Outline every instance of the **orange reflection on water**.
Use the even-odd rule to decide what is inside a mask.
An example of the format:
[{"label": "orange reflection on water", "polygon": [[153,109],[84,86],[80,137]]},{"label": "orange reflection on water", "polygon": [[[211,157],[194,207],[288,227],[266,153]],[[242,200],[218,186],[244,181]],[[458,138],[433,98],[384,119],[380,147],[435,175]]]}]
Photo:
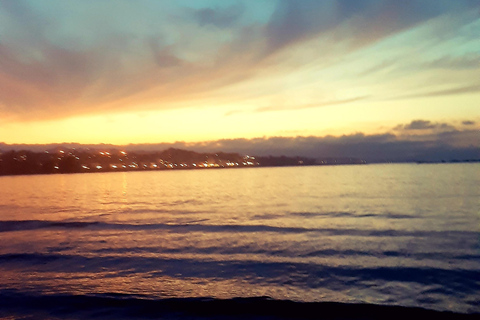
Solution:
[{"label": "orange reflection on water", "polygon": [[[348,290],[335,290],[322,284],[331,270],[356,270],[380,268],[452,268],[475,270],[479,264],[475,260],[455,259],[456,255],[471,256],[478,240],[478,225],[472,222],[472,208],[478,208],[478,190],[479,172],[454,165],[439,175],[435,166],[396,165],[392,166],[368,166],[246,169],[237,170],[155,172],[134,172],[13,177],[0,177],[0,187],[5,191],[0,203],[2,242],[0,253],[4,257],[0,270],[5,277],[0,283],[8,288],[27,286],[74,293],[100,292],[145,293],[161,296],[215,296],[220,297],[266,295],[278,298],[300,297],[304,300],[326,299],[336,301],[348,298]],[[454,258],[433,260],[435,254]],[[347,277],[338,281],[355,282]]]}]

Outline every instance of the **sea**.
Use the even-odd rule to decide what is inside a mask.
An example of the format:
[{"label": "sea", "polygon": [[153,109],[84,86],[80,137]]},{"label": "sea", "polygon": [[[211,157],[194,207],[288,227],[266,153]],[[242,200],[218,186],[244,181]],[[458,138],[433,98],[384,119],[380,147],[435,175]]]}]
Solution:
[{"label": "sea", "polygon": [[313,318],[336,319],[384,319],[394,315],[413,316],[424,315],[444,319],[480,318],[480,163],[445,163],[441,164],[388,164],[155,171],[11,176],[0,177],[0,319],[268,319]]}]

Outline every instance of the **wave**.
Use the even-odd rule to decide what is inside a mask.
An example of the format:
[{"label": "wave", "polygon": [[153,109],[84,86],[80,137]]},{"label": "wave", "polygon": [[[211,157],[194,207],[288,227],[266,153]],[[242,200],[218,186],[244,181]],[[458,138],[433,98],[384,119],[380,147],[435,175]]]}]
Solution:
[{"label": "wave", "polygon": [[0,232],[18,231],[33,230],[58,227],[63,228],[83,228],[88,226],[97,225],[100,223],[96,222],[85,222],[75,221],[71,222],[59,221],[33,220],[9,220],[7,221],[0,221]]},{"label": "wave", "polygon": [[[255,254],[278,257],[302,258],[317,257],[362,257],[360,256],[384,258],[391,257],[406,258],[420,260],[428,259],[445,261],[449,259],[473,261],[478,260],[480,263],[480,255],[454,252],[422,252],[406,253],[398,251],[365,251],[348,249],[344,250],[327,249],[302,252],[298,252],[290,249],[270,250],[248,245],[246,246],[233,246],[229,247],[219,246],[197,247],[180,247],[172,248],[155,246],[148,247],[104,248],[93,250],[94,253],[113,254],[151,253],[156,254],[160,253],[169,254],[249,254]],[[51,247],[54,251],[58,252],[71,249],[71,247]]]},{"label": "wave", "polygon": [[175,298],[153,299],[147,297],[122,294],[110,294],[80,295],[28,293],[11,290],[0,290],[0,316],[7,318],[22,318],[51,319],[55,317],[66,319],[151,319],[157,318],[166,319],[243,319],[315,319],[322,318],[334,320],[338,319],[383,319],[392,318],[406,319],[410,318],[431,319],[456,319],[463,320],[478,319],[479,314],[468,314],[443,311],[437,311],[415,307],[392,306],[356,303],[320,302],[299,302],[288,300],[277,300],[266,297],[242,297],[229,299],[201,298]]},{"label": "wave", "polygon": [[183,279],[193,278],[214,279],[231,279],[236,278],[251,279],[251,283],[274,283],[278,285],[286,285],[312,289],[325,287],[340,288],[355,285],[362,286],[366,283],[373,281],[403,282],[410,285],[414,283],[430,286],[437,286],[446,292],[454,292],[459,295],[474,294],[480,292],[480,269],[450,269],[430,267],[404,267],[400,266],[390,267],[331,266],[300,262],[278,262],[272,261],[264,262],[249,260],[219,260],[184,258],[129,256],[87,256],[71,254],[55,254],[23,253],[21,254],[0,254],[0,266],[6,270],[10,268],[29,268],[34,266],[39,273],[46,272],[60,272],[69,273],[80,272],[99,273],[107,271],[114,272],[122,272],[127,269],[129,273],[139,273],[148,274],[153,277],[169,277]]},{"label": "wave", "polygon": [[461,237],[470,236],[475,237],[479,234],[475,232],[453,230],[438,231],[436,230],[399,230],[387,229],[381,230],[375,229],[371,230],[367,229],[345,229],[323,228],[283,227],[278,226],[260,225],[218,224],[200,224],[196,223],[182,224],[157,223],[147,224],[111,223],[96,221],[91,222],[77,221],[58,221],[36,220],[10,220],[6,221],[0,221],[0,232],[22,231],[51,228],[88,228],[97,229],[136,230],[167,230],[179,233],[202,232],[240,232],[247,233],[264,232],[287,233],[317,233],[335,236],[352,236],[375,237],[435,237],[456,236]]},{"label": "wave", "polygon": [[373,218],[392,219],[414,219],[418,218],[417,216],[404,214],[392,213],[388,212],[380,214],[369,213],[357,214],[359,213],[341,211],[339,212],[291,212],[288,214],[295,216],[307,217],[324,218],[345,218],[349,217],[356,218],[368,218],[375,217]]}]

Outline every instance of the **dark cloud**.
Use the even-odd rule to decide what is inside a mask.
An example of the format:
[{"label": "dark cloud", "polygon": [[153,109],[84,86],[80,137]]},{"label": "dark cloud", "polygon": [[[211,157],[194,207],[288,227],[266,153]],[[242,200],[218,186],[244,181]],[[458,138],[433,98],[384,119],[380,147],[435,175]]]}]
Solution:
[{"label": "dark cloud", "polygon": [[465,130],[445,131],[429,136],[428,138],[433,140],[441,141],[443,144],[451,146],[457,146],[470,147],[477,150],[477,152],[480,152],[480,147],[479,149],[480,141],[479,130],[477,129],[475,130],[471,129],[469,130]]},{"label": "dark cloud", "polygon": [[311,22],[307,15],[309,11],[308,7],[312,5],[312,1],[301,1],[303,2],[293,1],[280,1],[271,21],[266,28],[268,47],[267,51],[273,52],[294,41],[297,41],[308,34],[313,32]]},{"label": "dark cloud", "polygon": [[336,157],[352,157],[364,159],[370,162],[389,161],[428,161],[480,159],[480,151],[478,147],[480,140],[477,130],[463,130],[437,133],[414,137],[414,139],[387,133],[386,134],[368,135],[361,133],[337,137],[333,136],[318,137],[314,136],[280,137],[245,139],[227,139],[197,143],[191,143],[177,142],[173,144],[134,145],[128,146],[133,150],[152,150],[172,147],[202,152],[237,152],[244,154],[263,156],[273,155],[300,156],[317,158]]},{"label": "dark cloud", "polygon": [[462,124],[465,125],[474,125],[477,123],[474,121],[463,121]]},{"label": "dark cloud", "polygon": [[423,120],[413,120],[412,122],[408,124],[403,127],[404,130],[417,130],[432,129],[437,127],[437,125],[432,123],[431,121]]},{"label": "dark cloud", "polygon": [[186,63],[182,59],[178,58],[174,53],[172,53],[171,47],[163,45],[158,38],[153,38],[147,41],[148,45],[150,46],[151,52],[158,67],[162,68],[166,68],[177,67],[184,65]]},{"label": "dark cloud", "polygon": [[[361,133],[339,136],[326,136],[322,137],[314,136],[280,137],[245,139],[229,139],[192,143],[181,142],[153,144],[133,144],[120,147],[130,151],[155,151],[164,150],[172,147],[200,152],[236,152],[243,154],[262,156],[272,155],[277,156],[300,156],[316,158],[327,158],[331,157],[346,158],[350,157],[363,159],[369,162],[380,162],[391,161],[395,162],[412,161],[440,161],[480,159],[480,138],[477,130],[459,130],[422,135],[413,137],[398,136],[390,133],[370,135]],[[8,145],[0,143],[0,149],[6,150],[15,149],[33,149],[37,151],[45,150],[45,146],[33,145]],[[61,144],[72,147],[81,148],[79,144]],[[83,147],[100,147],[99,145],[83,145]],[[111,145],[101,145],[101,147],[115,147]]]},{"label": "dark cloud", "polygon": [[233,26],[241,17],[245,10],[243,6],[239,5],[235,5],[225,8],[204,8],[194,11],[193,16],[196,21],[202,26],[208,25],[212,25],[221,28],[225,28]]},{"label": "dark cloud", "polygon": [[394,130],[399,130],[410,131],[421,130],[436,129],[444,131],[451,130],[456,130],[456,129],[453,125],[446,123],[435,123],[428,120],[414,120],[407,124],[403,125],[401,124],[395,127]]},{"label": "dark cloud", "polygon": [[328,1],[304,0],[300,1],[290,0],[280,0],[271,19],[265,29],[267,42],[266,55],[273,53],[291,44],[322,33],[332,29],[348,19],[354,14],[358,14],[366,11],[369,6],[368,1],[350,1],[346,0]]},{"label": "dark cloud", "polygon": [[[379,4],[373,5],[368,1],[352,1],[348,0],[326,1],[306,0],[302,1],[288,0],[280,1],[270,21],[266,28],[268,43],[268,51],[273,52],[290,44],[315,35],[331,30],[355,15],[367,14]],[[383,2],[396,3],[393,1],[385,1]]]},{"label": "dark cloud", "polygon": [[423,22],[446,13],[450,13],[480,7],[479,2],[468,0],[457,1],[453,4],[442,1],[426,2],[411,0],[400,1],[396,0],[371,1],[367,0],[344,0],[328,1],[306,0],[299,1],[293,0],[280,0],[276,10],[266,28],[266,36],[268,43],[266,54],[270,54],[291,44],[302,40],[334,29],[344,22],[350,24],[349,33],[338,33],[344,40],[348,40],[354,45],[363,45],[377,41],[390,35],[404,30]]}]

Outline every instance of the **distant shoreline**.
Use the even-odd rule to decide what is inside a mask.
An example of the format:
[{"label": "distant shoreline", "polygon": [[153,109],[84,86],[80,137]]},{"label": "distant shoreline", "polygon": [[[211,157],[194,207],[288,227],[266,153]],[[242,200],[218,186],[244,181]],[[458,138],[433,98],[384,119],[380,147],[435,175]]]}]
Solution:
[{"label": "distant shoreline", "polygon": [[[157,171],[207,169],[212,169],[256,167],[282,167],[305,166],[344,165],[360,165],[367,164],[366,160],[353,157],[331,157],[313,158],[298,156],[261,156],[243,155],[231,152],[200,153],[187,150],[171,148],[160,151],[141,151],[129,152],[116,148],[93,149],[89,148],[66,148],[58,146],[52,149],[42,151],[14,150],[0,152],[0,176],[11,175],[54,174],[104,172]],[[430,161],[421,160],[401,161],[376,161],[368,163],[415,163],[419,164],[436,163],[461,163],[480,162],[480,159],[472,159],[462,160],[452,159],[454,160]]]},{"label": "distant shoreline", "polygon": [[0,177],[15,176],[49,175],[89,174],[98,173],[143,172],[169,172],[173,171],[210,170],[235,169],[258,168],[274,168],[313,167],[319,167],[326,166],[330,167],[335,166],[354,166],[392,164],[410,164],[427,165],[432,164],[436,165],[441,164],[455,164],[476,163],[480,163],[480,160],[467,160],[463,161],[434,162],[385,162],[376,162],[361,164],[357,164],[353,163],[349,164],[323,164],[301,165],[287,165],[267,166],[237,167],[228,168],[226,167],[198,168],[189,168],[153,169],[149,168],[141,169],[133,169],[103,170],[89,171],[67,172],[39,173],[14,173],[10,174],[0,173]]},{"label": "distant shoreline", "polygon": [[36,152],[24,150],[17,151],[13,150],[0,153],[0,175],[19,175],[42,174],[75,173],[106,172],[155,171],[175,170],[210,169],[258,167],[274,167],[297,166],[366,164],[365,160],[354,158],[327,158],[319,159],[297,156],[293,157],[281,156],[255,156],[221,152],[211,153],[200,153],[179,149],[170,148],[166,150],[153,152],[129,152],[116,149],[88,150],[82,149],[68,149],[59,147],[52,150],[46,150],[42,152]]}]

